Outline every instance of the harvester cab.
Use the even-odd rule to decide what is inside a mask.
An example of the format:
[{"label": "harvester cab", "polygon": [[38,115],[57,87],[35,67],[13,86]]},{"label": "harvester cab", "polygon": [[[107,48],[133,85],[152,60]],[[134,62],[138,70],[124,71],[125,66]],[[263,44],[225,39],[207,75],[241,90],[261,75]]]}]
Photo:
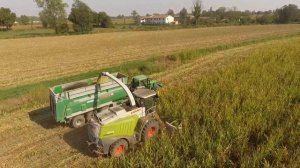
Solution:
[{"label": "harvester cab", "polygon": [[138,107],[145,107],[146,111],[146,114],[150,113],[155,111],[156,105],[158,98],[156,91],[150,89],[144,88],[139,88],[141,89],[137,89],[133,92],[134,98],[135,96],[136,103]]},{"label": "harvester cab", "polygon": [[161,122],[155,110],[157,98],[158,98],[157,93],[153,88],[156,81],[152,81],[142,76],[138,76],[133,79],[133,83],[129,87],[113,75],[109,74],[108,72],[104,72],[99,77],[104,76],[108,77],[124,89],[128,97],[128,101],[118,105],[111,107],[100,113],[96,113],[93,118],[89,121],[88,128],[88,135],[89,139],[88,143],[88,147],[91,152],[98,155],[107,154],[114,156],[119,156],[125,152],[128,149],[134,146],[134,144],[148,140],[155,136],[159,132]]},{"label": "harvester cab", "polygon": [[152,80],[147,77],[148,76],[143,75],[140,75],[133,77],[130,88],[131,92],[132,91],[139,88],[147,88],[151,90],[157,90],[160,86],[161,88],[161,84],[159,84],[156,80]]}]

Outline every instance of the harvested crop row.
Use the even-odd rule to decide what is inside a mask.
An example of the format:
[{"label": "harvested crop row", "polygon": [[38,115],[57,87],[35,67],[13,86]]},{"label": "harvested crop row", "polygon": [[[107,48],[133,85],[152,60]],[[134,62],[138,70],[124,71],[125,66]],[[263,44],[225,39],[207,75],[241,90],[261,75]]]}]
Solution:
[{"label": "harvested crop row", "polygon": [[[25,108],[26,109],[17,110],[0,118],[1,125],[0,126],[0,132],[1,136],[0,141],[2,145],[0,149],[0,167],[49,167],[54,165],[52,164],[58,165],[71,166],[77,164],[77,163],[84,164],[83,159],[90,162],[94,159],[87,155],[86,154],[88,153],[85,141],[87,137],[84,128],[79,129],[69,132],[72,129],[56,124],[53,120],[49,108],[43,108],[26,113],[31,109]],[[85,151],[85,154],[81,154],[79,151]]]},{"label": "harvested crop row", "polygon": [[148,57],[166,55],[179,50],[198,48],[204,48],[227,44],[229,44],[252,40],[297,33],[300,31],[300,25],[270,25],[266,26],[247,26],[189,29],[162,31],[136,32],[103,33],[90,35],[35,38],[0,40],[0,55],[1,59],[0,66],[0,87],[12,87],[45,80],[60,78],[71,75],[112,66],[124,62],[132,60],[144,59]]}]

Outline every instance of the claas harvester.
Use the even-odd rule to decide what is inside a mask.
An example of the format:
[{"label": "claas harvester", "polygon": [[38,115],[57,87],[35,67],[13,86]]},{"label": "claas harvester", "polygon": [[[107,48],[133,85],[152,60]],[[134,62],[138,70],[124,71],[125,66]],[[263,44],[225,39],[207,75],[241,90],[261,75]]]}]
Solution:
[{"label": "claas harvester", "polygon": [[[158,98],[158,90],[161,85],[158,84],[150,80],[138,80],[142,83],[137,83],[133,80],[132,84],[128,86],[123,82],[118,77],[107,72],[103,72],[98,79],[99,80],[104,77],[111,79],[113,82],[124,90],[126,94],[126,98],[122,103],[116,104],[107,108],[103,108],[100,112],[94,112],[88,124],[88,148],[93,154],[100,155],[120,156],[127,150],[132,147],[137,143],[144,142],[154,137],[159,131],[161,127],[161,122],[159,117],[156,112],[156,106]],[[101,83],[96,86],[101,88]],[[137,78],[143,78],[141,75]]]}]

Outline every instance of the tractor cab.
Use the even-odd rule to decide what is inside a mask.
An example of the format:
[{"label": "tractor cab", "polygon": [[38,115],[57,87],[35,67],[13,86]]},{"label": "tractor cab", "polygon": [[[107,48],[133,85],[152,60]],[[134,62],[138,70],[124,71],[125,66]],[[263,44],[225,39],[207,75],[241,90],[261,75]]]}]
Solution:
[{"label": "tractor cab", "polygon": [[160,85],[158,84],[156,80],[152,80],[147,77],[148,76],[143,75],[140,75],[133,77],[131,84],[131,90],[134,90],[140,88],[147,88],[153,90],[157,90]]},{"label": "tractor cab", "polygon": [[158,99],[157,92],[153,90],[146,88],[139,88],[141,89],[136,89],[133,93],[136,102],[138,107],[145,107],[146,113],[147,114],[155,111],[156,104]]}]

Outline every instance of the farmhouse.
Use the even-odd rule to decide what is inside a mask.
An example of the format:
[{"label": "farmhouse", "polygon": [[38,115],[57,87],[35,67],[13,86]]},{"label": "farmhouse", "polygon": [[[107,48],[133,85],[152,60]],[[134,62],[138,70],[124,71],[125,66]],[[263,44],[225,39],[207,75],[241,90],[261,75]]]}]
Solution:
[{"label": "farmhouse", "polygon": [[155,25],[156,24],[172,24],[176,23],[174,21],[174,17],[170,15],[154,15],[152,16],[146,16],[141,18],[141,24]]}]

